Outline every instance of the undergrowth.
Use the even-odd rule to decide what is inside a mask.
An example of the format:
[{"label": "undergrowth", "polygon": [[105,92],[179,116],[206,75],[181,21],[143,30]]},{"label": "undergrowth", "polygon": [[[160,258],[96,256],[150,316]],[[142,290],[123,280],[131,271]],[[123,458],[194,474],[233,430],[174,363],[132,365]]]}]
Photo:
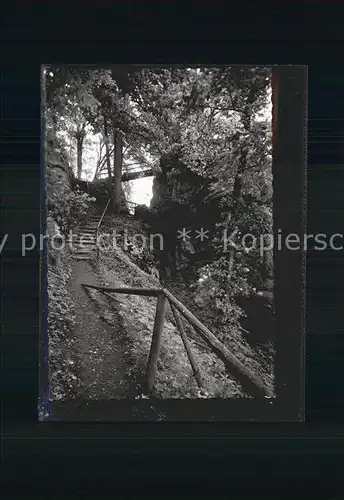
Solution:
[{"label": "undergrowth", "polygon": [[74,396],[78,380],[77,378],[73,356],[74,341],[71,335],[75,322],[75,311],[74,306],[67,288],[67,284],[71,276],[71,269],[70,258],[67,251],[62,254],[61,265],[58,271],[53,265],[48,267],[48,297],[49,301],[48,316],[49,348],[49,369],[50,391],[50,399],[54,400],[58,400]]},{"label": "undergrowth", "polygon": [[[157,368],[157,376],[153,396],[159,399],[172,398],[180,399],[193,398],[239,398],[244,396],[242,388],[226,370],[224,363],[205,345],[200,337],[183,321],[196,364],[202,376],[203,386],[202,390],[198,387],[183,344],[172,313],[168,307]],[[75,395],[78,382],[73,355],[73,342],[71,334],[75,321],[74,308],[67,287],[71,271],[68,253],[64,252],[60,272],[49,267],[49,319],[51,399],[61,399]],[[151,258],[150,252],[143,250],[141,254],[141,262],[132,246],[125,250],[123,246],[125,230],[129,240],[136,234],[145,234],[140,223],[133,218],[129,226],[127,216],[107,217],[104,222],[103,233],[110,233],[115,229],[122,238],[118,238],[117,248],[109,248],[102,253],[98,262],[93,261],[92,265],[104,286],[121,287],[156,288],[161,286],[158,280],[145,271]],[[145,387],[147,364],[151,343],[155,315],[156,299],[141,296],[116,294],[116,301],[108,304],[109,314],[120,314],[127,342],[130,347],[130,366],[128,365],[128,376],[137,382],[136,398],[147,398],[153,395],[148,395]],[[260,377],[267,386],[273,387],[272,365],[259,349],[252,349],[244,339],[239,329],[232,328],[227,346],[235,356]],[[199,309],[193,302],[192,294],[181,280],[163,284],[214,333],[217,333],[212,321],[206,310]]]},{"label": "undergrowth", "polygon": [[[203,346],[194,339],[189,338],[196,363],[202,375],[203,381],[203,390],[198,389],[185,349],[178,331],[175,325],[172,313],[168,310],[164,326],[161,349],[157,367],[157,377],[153,396],[160,398],[228,398],[239,397],[243,395],[241,387],[226,371],[224,364],[208,348]],[[127,295],[117,295],[119,310],[123,318],[124,326],[130,339],[134,364],[133,369],[137,380],[145,380],[148,356],[150,350],[155,313],[156,300],[141,296]],[[117,249],[109,249],[103,254],[99,263],[96,268],[103,281],[107,286],[120,287],[154,288],[160,285],[158,281],[138,267],[136,262],[129,250],[125,253],[119,245]],[[104,232],[108,231],[115,227],[119,233],[118,219],[113,217],[107,220]],[[147,397],[143,383],[141,397]],[[137,233],[142,234],[142,227],[138,226]],[[128,220],[123,228],[128,228]],[[132,231],[137,229],[132,226]]]}]

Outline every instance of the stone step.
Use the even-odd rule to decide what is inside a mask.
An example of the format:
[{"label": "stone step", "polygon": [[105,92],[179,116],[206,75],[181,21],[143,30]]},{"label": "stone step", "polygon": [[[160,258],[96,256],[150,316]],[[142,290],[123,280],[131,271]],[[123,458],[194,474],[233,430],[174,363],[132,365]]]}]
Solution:
[{"label": "stone step", "polygon": [[92,253],[93,248],[75,248],[75,250],[73,250],[73,253]]},{"label": "stone step", "polygon": [[96,245],[96,241],[94,240],[76,240],[75,244],[78,245],[82,245],[80,246],[87,245]]},{"label": "stone step", "polygon": [[80,256],[77,255],[73,256],[73,259],[79,261],[87,261],[92,260],[92,256]]},{"label": "stone step", "polygon": [[75,248],[77,249],[73,250],[73,253],[93,253],[93,250],[95,250],[95,248]]},{"label": "stone step", "polygon": [[84,245],[85,244],[76,243],[74,246],[74,248],[80,248],[87,249],[92,247],[96,247],[96,244],[92,243]]},{"label": "stone step", "polygon": [[72,252],[75,254],[89,254],[91,250],[90,248],[84,249],[86,248],[77,248]]},{"label": "stone step", "polygon": [[82,245],[80,246],[92,245],[96,245],[96,241],[89,240],[85,241],[87,240],[83,240],[81,241],[78,240],[74,241],[74,243],[75,246]]},{"label": "stone step", "polygon": [[70,243],[75,245],[82,244],[96,244],[96,239],[80,238],[76,238],[72,240],[67,240],[67,243]]},{"label": "stone step", "polygon": [[83,244],[86,243],[92,243],[96,244],[97,241],[96,238],[89,239],[87,238],[83,238],[79,239],[76,239],[76,242],[79,243]]}]

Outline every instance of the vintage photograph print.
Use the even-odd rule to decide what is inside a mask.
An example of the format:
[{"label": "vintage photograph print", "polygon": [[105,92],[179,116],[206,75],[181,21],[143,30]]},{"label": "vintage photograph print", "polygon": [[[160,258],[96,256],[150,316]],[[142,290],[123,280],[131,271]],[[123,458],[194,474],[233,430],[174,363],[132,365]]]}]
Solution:
[{"label": "vintage photograph print", "polygon": [[[42,257],[41,392],[39,400],[39,420],[212,420],[212,403],[216,420],[231,420],[233,404],[244,404],[243,422],[255,418],[254,404],[275,408],[279,397],[277,376],[283,377],[283,355],[288,353],[288,380],[294,380],[294,389],[282,380],[280,386],[295,390],[298,408],[293,419],[302,420],[303,369],[302,292],[303,283],[302,244],[289,246],[284,221],[288,221],[288,209],[299,222],[291,230],[301,237],[303,208],[306,129],[306,71],[305,67],[241,66],[73,65],[46,65],[42,67]],[[289,332],[283,331],[283,310],[289,308],[282,291],[291,287],[299,298],[299,310],[290,303],[289,317],[298,316]],[[288,94],[288,77],[296,93],[295,124],[291,121],[293,100],[281,101]],[[288,257],[296,265],[293,285],[288,284]],[[285,160],[275,158],[284,151],[291,156]],[[278,161],[285,171],[278,175]],[[293,181],[297,186],[293,202]],[[282,268],[279,279],[275,266]],[[280,145],[286,139],[287,148]]]}]

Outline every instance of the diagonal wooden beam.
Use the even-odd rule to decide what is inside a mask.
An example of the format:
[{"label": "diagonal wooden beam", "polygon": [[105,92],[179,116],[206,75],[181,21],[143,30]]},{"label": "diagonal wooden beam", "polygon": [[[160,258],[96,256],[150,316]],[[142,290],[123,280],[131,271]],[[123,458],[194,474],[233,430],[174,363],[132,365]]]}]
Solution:
[{"label": "diagonal wooden beam", "polygon": [[131,295],[139,295],[156,297],[161,293],[161,289],[157,288],[157,289],[126,288],[113,288],[101,286],[91,285],[86,283],[82,283],[81,286],[94,289],[101,291],[105,291],[115,293],[119,293]]}]

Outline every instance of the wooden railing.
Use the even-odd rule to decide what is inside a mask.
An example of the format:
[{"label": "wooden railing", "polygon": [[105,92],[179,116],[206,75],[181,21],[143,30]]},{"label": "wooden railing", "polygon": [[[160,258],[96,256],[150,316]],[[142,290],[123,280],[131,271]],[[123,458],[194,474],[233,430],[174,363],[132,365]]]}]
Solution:
[{"label": "wooden railing", "polygon": [[82,286],[99,290],[112,299],[116,300],[112,293],[140,295],[146,296],[157,297],[157,302],[151,346],[147,366],[147,390],[151,392],[155,384],[157,368],[157,364],[161,343],[163,327],[167,310],[168,302],[170,306],[196,380],[199,387],[203,387],[202,377],[197,367],[196,362],[191,350],[191,346],[184,330],[181,315],[185,318],[193,328],[198,335],[203,339],[217,357],[223,361],[228,372],[232,374],[241,384],[245,391],[252,396],[259,398],[269,398],[273,396],[272,391],[264,385],[260,379],[248,368],[237,359],[222,342],[176,298],[167,290],[163,288],[144,289],[132,288],[113,288],[97,286],[84,283]]},{"label": "wooden railing", "polygon": [[130,211],[131,215],[134,215],[135,213],[135,211],[136,207],[140,205],[139,203],[138,205],[138,203],[127,200],[126,203],[127,204]]},{"label": "wooden railing", "polygon": [[[143,168],[129,169],[125,171],[122,172],[121,178],[122,182],[124,182],[154,175],[155,171],[151,168],[147,167],[148,168]],[[107,172],[102,172],[97,175],[97,180],[103,180],[109,177]]]},{"label": "wooden railing", "polygon": [[98,240],[99,230],[106,212],[110,203],[111,199],[110,197],[103,212],[100,220],[97,226],[96,233],[96,257],[97,261],[99,257],[99,247]]}]

